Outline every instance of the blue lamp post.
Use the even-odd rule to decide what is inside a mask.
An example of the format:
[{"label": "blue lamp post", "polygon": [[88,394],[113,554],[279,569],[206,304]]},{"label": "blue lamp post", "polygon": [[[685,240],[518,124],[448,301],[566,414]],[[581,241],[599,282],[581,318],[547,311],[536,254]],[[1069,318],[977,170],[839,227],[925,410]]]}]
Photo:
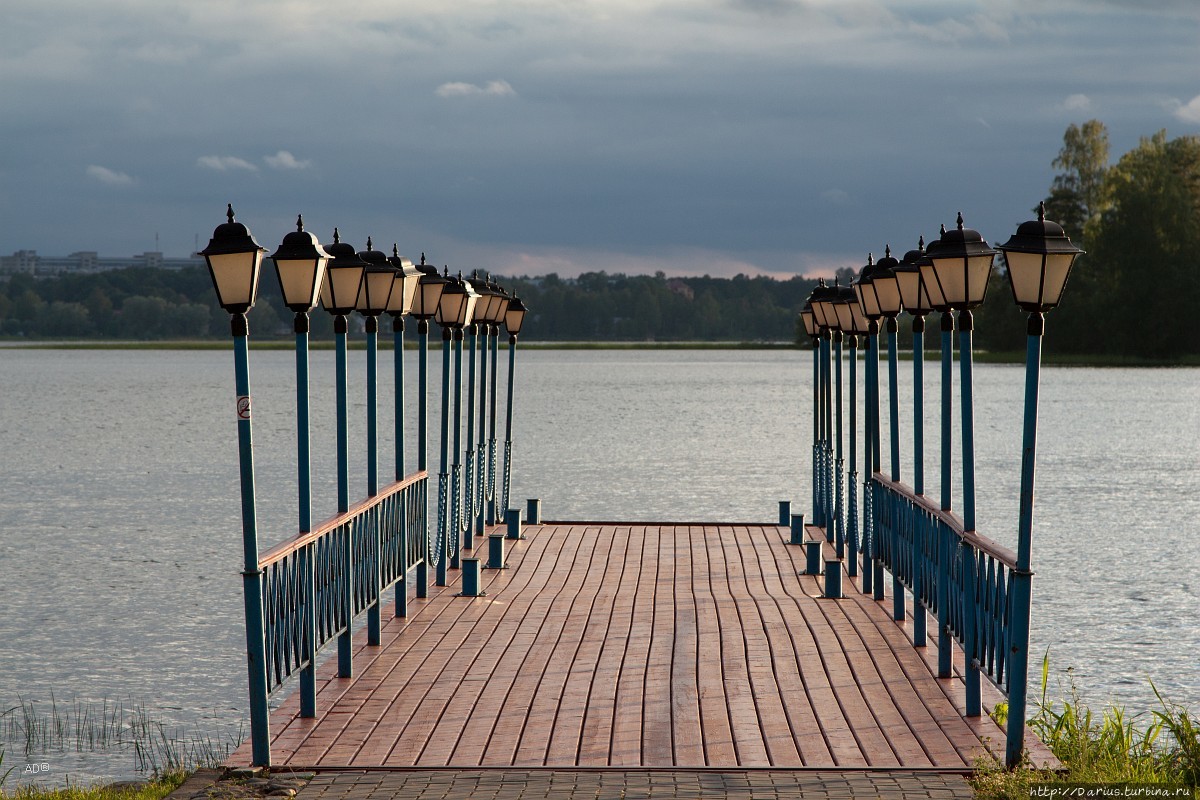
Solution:
[{"label": "blue lamp post", "polygon": [[[839,297],[834,307],[843,337],[848,339],[849,347],[848,367],[849,371],[849,472],[847,476],[848,498],[845,506],[846,513],[842,520],[844,534],[838,542],[837,552],[838,558],[847,558],[848,573],[851,578],[858,577],[858,543],[856,439],[857,435],[856,399],[856,379],[858,336],[866,333],[868,324],[859,307],[855,290],[847,285],[837,287]],[[839,377],[839,425],[838,441],[840,462],[841,435],[840,412],[841,406]],[[841,480],[841,467],[839,463],[839,484]],[[839,499],[842,492],[839,485]]]},{"label": "blue lamp post", "polygon": [[813,355],[812,368],[813,383],[812,412],[813,431],[812,440],[812,519],[814,524],[820,524],[820,482],[818,478],[820,470],[820,399],[821,395],[820,382],[820,327],[816,320],[811,293],[800,313],[800,319],[806,333],[811,339]]},{"label": "blue lamp post", "polygon": [[[934,273],[930,254],[940,247],[940,238],[928,243],[924,257],[917,261],[922,287],[928,294],[931,307],[940,313],[941,353],[941,373],[940,456],[941,462],[940,509],[949,512],[952,508],[952,394],[954,317],[952,309],[943,295]],[[949,535],[940,535],[937,542],[939,571],[936,585],[938,616],[938,678],[948,678],[952,674],[949,596],[951,543]],[[946,233],[944,225],[940,229],[941,236]]]},{"label": "blue lamp post", "polygon": [[[423,252],[418,269],[420,273],[410,314],[418,320],[419,347],[418,352],[418,457],[417,469],[425,472],[428,468],[428,343],[429,321],[434,318],[440,305],[440,300],[448,280],[439,275],[435,267],[427,263]],[[427,597],[428,579],[428,569],[431,560],[437,569],[442,559],[442,545],[441,528],[433,532],[426,521],[424,556],[417,568],[416,597],[421,598]],[[429,515],[423,515],[427,521]]]},{"label": "blue lamp post", "polygon": [[[913,483],[914,493],[924,495],[924,467],[923,370],[925,317],[934,309],[920,274],[920,263],[925,257],[924,240],[921,236],[917,249],[908,251],[893,269],[897,277],[905,310],[912,316],[913,356],[913,400],[914,404],[913,425],[914,450]],[[921,602],[924,576],[919,566],[923,547],[924,526],[917,520],[913,528],[911,553],[913,593],[913,646],[922,647],[927,644],[927,627],[926,612]]]},{"label": "blue lamp post", "polygon": [[489,391],[488,383],[489,371],[488,357],[489,339],[494,341],[498,335],[498,326],[502,321],[510,298],[489,278],[480,288],[480,298],[475,309],[475,319],[481,335],[479,352],[481,364],[480,374],[477,457],[476,495],[479,501],[474,522],[475,534],[482,536],[489,518],[494,519],[494,508],[489,513],[489,505],[494,505],[495,475],[494,465],[496,397],[496,367],[493,348],[493,357],[490,370],[491,382],[491,400],[490,411],[491,431],[488,439]]},{"label": "blue lamp post", "polygon": [[496,464],[498,385],[498,347],[500,326],[504,323],[512,297],[497,286],[493,286],[499,297],[499,302],[490,308],[490,386],[489,421],[487,451],[487,487],[486,496],[488,504],[487,519],[488,524],[497,524]]},{"label": "blue lamp post", "polygon": [[506,512],[510,501],[512,436],[512,412],[514,396],[515,358],[517,341],[527,314],[527,309],[519,297],[513,296],[508,304],[504,317],[504,323],[509,336],[509,353],[507,395],[503,477],[502,482],[503,492],[501,496],[500,508]]},{"label": "blue lamp post", "polygon": [[248,365],[248,327],[246,315],[255,302],[264,249],[257,244],[246,227],[236,221],[230,204],[227,208],[227,222],[216,228],[208,245],[201,253],[205,258],[220,304],[231,317],[231,330],[234,346],[236,406],[239,447],[239,462],[244,559],[243,582],[246,621],[247,659],[252,739],[252,760],[255,765],[270,766],[265,641],[264,637],[262,572],[259,567],[258,553]]},{"label": "blue lamp post", "polygon": [[[398,246],[394,243],[392,256],[387,259],[395,270],[394,281],[386,311],[392,318],[394,361],[395,478],[401,481],[405,476],[405,414],[404,391],[404,316],[411,312],[416,298],[421,274],[409,259],[399,255]],[[406,546],[402,555],[403,562],[400,577],[395,586],[394,616],[403,618],[407,613],[408,570],[411,565],[408,560],[409,552]]]},{"label": "blue lamp post", "polygon": [[[329,256],[313,234],[304,231],[302,215],[297,217],[297,230],[286,235],[280,246],[272,256],[285,305],[294,312],[294,328],[296,339],[297,408],[298,530],[302,533],[311,531],[311,477],[309,353],[310,311],[317,303]],[[310,658],[300,674],[300,711],[302,717],[315,717],[315,658]],[[314,611],[311,607],[306,610],[304,625],[309,644],[316,641],[316,623]],[[309,558],[305,568],[310,585],[315,579],[315,566]]]},{"label": "blue lamp post", "polygon": [[818,466],[819,501],[814,523],[823,528],[828,541],[834,541],[836,524],[834,519],[832,432],[832,370],[831,361],[832,327],[836,325],[836,313],[832,311],[831,297],[836,296],[836,291],[821,279],[811,295],[812,308],[818,328],[819,341],[818,398],[819,433]]},{"label": "blue lamp post", "polygon": [[[461,357],[462,330],[470,319],[474,299],[469,286],[461,277],[449,278],[447,269],[445,276],[447,282],[440,299],[435,318],[442,329],[443,351],[441,449],[439,480],[438,526],[441,542],[442,558],[438,560],[436,581],[439,586],[446,586],[448,565],[457,567],[458,553],[457,545],[459,500],[457,496],[459,488],[457,478],[459,465],[455,463],[453,490],[448,483],[450,472],[450,386],[451,352],[455,350],[455,423],[453,451],[457,462],[461,421],[460,411]],[[450,504],[453,491],[453,505]]]},{"label": "blue lamp post", "polygon": [[1026,376],[1017,562],[1017,568],[1012,572],[1011,619],[1011,640],[1008,658],[1009,702],[1006,761],[1009,768],[1017,765],[1023,751],[1026,699],[1031,598],[1031,559],[1037,419],[1042,337],[1044,333],[1044,314],[1058,305],[1073,263],[1083,251],[1072,244],[1061,226],[1045,219],[1045,206],[1043,202],[1038,208],[1038,220],[1022,223],[1012,237],[997,249],[1003,251],[1015,303],[1028,314]]},{"label": "blue lamp post", "polygon": [[843,474],[841,391],[841,356],[842,334],[836,308],[843,296],[835,278],[835,285],[831,287],[821,287],[814,300],[814,309],[826,332],[823,338],[828,342],[825,384],[825,440],[826,488],[828,501],[826,534],[828,540],[834,542],[836,552],[843,553],[844,547]]},{"label": "blue lamp post", "polygon": [[[863,554],[864,564],[863,593],[871,593],[875,600],[884,600],[883,569],[875,523],[875,500],[871,476],[881,469],[879,408],[878,345],[879,321],[885,314],[884,299],[890,306],[893,293],[899,294],[894,274],[890,269],[879,269],[870,253],[868,260],[854,286],[861,310],[868,321],[866,364],[866,441],[864,445],[864,459],[867,476],[864,482],[863,513]],[[880,287],[874,284],[878,278]]]},{"label": "blue lamp post", "polygon": [[[355,308],[364,318],[367,341],[366,364],[367,448],[367,497],[374,497],[379,492],[378,451],[378,316],[386,312],[397,274],[384,252],[374,249],[372,239],[368,237],[366,250],[357,253],[366,264]],[[375,596],[367,609],[368,645],[379,645],[381,633],[381,600],[377,593],[381,576],[381,532],[376,516],[365,535],[373,536],[375,540],[374,552],[376,556],[373,581]]]},{"label": "blue lamp post", "polygon": [[[330,256],[326,271],[326,279],[321,291],[321,302],[326,311],[333,316],[335,339],[336,403],[337,429],[337,510],[340,515],[349,509],[347,394],[347,316],[355,309],[366,265],[358,256],[353,246],[341,241],[339,230],[335,227],[333,243],[325,248]],[[338,677],[352,677],[352,634],[349,616],[353,607],[353,574],[347,569],[343,582],[342,602],[346,617],[338,620],[338,626],[343,629],[338,638]],[[352,564],[352,548],[351,533],[341,537],[342,564]]]},{"label": "blue lamp post", "polygon": [[[959,212],[956,229],[942,233],[937,247],[929,250],[926,255],[932,263],[932,275],[946,304],[958,312],[958,329],[960,341],[960,378],[963,479],[963,521],[965,530],[974,531],[976,527],[975,510],[975,466],[973,432],[972,341],[973,320],[972,310],[983,303],[995,253],[975,230],[966,228]],[[981,715],[980,672],[974,656],[977,632],[969,619],[964,626],[966,712],[969,717]],[[973,548],[964,542],[960,548],[967,607],[973,607],[976,573],[976,557]]]}]

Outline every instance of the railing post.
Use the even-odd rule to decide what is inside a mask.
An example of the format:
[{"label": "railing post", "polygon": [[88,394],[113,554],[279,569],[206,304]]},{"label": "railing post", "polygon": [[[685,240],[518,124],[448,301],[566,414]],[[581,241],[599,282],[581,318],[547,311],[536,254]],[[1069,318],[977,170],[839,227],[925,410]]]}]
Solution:
[{"label": "railing post", "polygon": [[435,581],[437,586],[447,586],[447,563],[449,556],[448,536],[449,532],[448,496],[449,442],[451,344],[451,331],[449,327],[442,327],[442,371],[440,463],[439,480],[436,574]]},{"label": "railing post", "polygon": [[515,359],[517,340],[517,336],[510,333],[509,338],[507,399],[506,412],[504,466],[502,483],[503,491],[500,507],[507,510],[510,502],[511,478],[512,428],[512,416],[514,393],[515,367]]},{"label": "railing post", "polygon": [[[913,477],[915,494],[922,497],[924,493],[923,407],[923,368],[925,317],[921,315],[912,318],[913,351],[914,433],[914,460]],[[925,606],[922,600],[924,587],[922,568],[924,549],[924,537],[926,532],[925,513],[913,511],[911,563],[914,626],[913,627],[913,641],[915,647],[925,647],[927,643],[927,615]]]},{"label": "railing post", "polygon": [[[941,313],[941,497],[940,508],[948,513],[952,508],[952,416],[953,335],[954,321],[952,311],[947,310]],[[955,552],[952,540],[954,535],[946,526],[938,524],[939,565],[938,582],[938,678],[948,678],[952,675],[950,622],[950,597],[951,559]]]},{"label": "railing post", "polygon": [[875,594],[875,569],[871,562],[871,440],[873,433],[871,427],[875,419],[871,415],[871,403],[875,397],[871,390],[872,371],[870,363],[878,357],[875,353],[877,324],[875,320],[870,320],[863,350],[863,516],[862,521],[863,539],[863,595]]},{"label": "railing post", "polygon": [[239,450],[239,464],[244,555],[243,588],[246,623],[248,682],[251,715],[252,759],[256,766],[271,766],[263,608],[263,573],[259,567],[256,520],[256,510],[248,360],[248,326],[245,313],[232,314],[231,325],[234,348]]},{"label": "railing post", "polygon": [[[405,324],[403,315],[396,314],[392,317],[394,360],[394,409],[395,431],[395,480],[399,481],[405,477],[404,466],[405,437],[404,390],[404,338]],[[404,535],[401,539],[401,546],[399,576],[395,586],[394,607],[394,616],[399,617],[407,617],[407,604],[408,572],[411,566],[409,561],[411,537],[417,534],[407,525],[408,513],[403,513]]]},{"label": "railing post", "polygon": [[453,392],[454,396],[453,413],[453,448],[454,460],[451,466],[451,507],[448,542],[452,546],[450,568],[460,569],[462,537],[461,527],[463,498],[462,493],[462,467],[460,463],[462,418],[461,414],[463,329],[456,326],[453,330],[454,381]]},{"label": "railing post", "polygon": [[842,559],[845,554],[845,524],[843,498],[844,464],[843,443],[842,380],[842,347],[843,333],[839,330],[832,333],[834,348],[833,362],[834,372],[835,446],[834,518],[833,535],[837,557]]},{"label": "railing post", "polygon": [[1042,336],[1044,332],[1044,315],[1040,312],[1032,312],[1028,319],[1026,373],[1017,563],[1012,575],[1013,584],[1011,597],[1010,646],[1008,657],[1009,710],[1006,749],[1006,764],[1011,768],[1019,762],[1024,748],[1029,639],[1031,608],[1031,556],[1036,456],[1036,443]]},{"label": "railing post", "polygon": [[[895,316],[888,316],[887,321],[889,385],[889,399],[891,480],[897,483],[901,481],[899,419],[897,340],[898,324]],[[902,622],[905,617],[905,605],[904,588],[901,578],[900,528],[901,522],[898,500],[889,494],[887,507],[891,517],[890,530],[892,586],[893,594],[893,620]]]},{"label": "railing post", "polygon": [[491,369],[488,454],[488,495],[489,501],[488,524],[495,525],[500,521],[497,512],[497,493],[495,467],[497,458],[496,447],[497,442],[496,433],[497,402],[498,354],[499,330],[498,326],[492,326],[491,349]]},{"label": "railing post", "polygon": [[812,350],[813,354],[812,365],[812,420],[813,424],[812,445],[812,469],[811,473],[812,491],[812,512],[814,524],[821,525],[820,496],[820,459],[819,455],[821,424],[821,384],[820,357],[821,349],[819,337],[812,336]]},{"label": "railing post", "polygon": [[492,324],[480,323],[478,328],[481,335],[479,341],[479,441],[476,445],[475,466],[475,485],[479,500],[479,512],[475,519],[475,535],[484,536],[487,532],[487,501],[492,497],[488,491],[487,472],[487,338]]},{"label": "railing post", "polygon": [[[429,323],[427,319],[418,319],[418,326],[418,456],[418,471],[428,471],[428,339]],[[421,501],[424,505],[424,512],[422,516],[424,521],[423,529],[418,532],[422,540],[422,559],[417,568],[415,593],[418,598],[426,598],[428,593],[428,570],[430,562],[428,496],[427,491],[422,493]]]},{"label": "railing post", "polygon": [[[295,312],[294,329],[296,341],[297,457],[298,487],[298,530],[302,533],[311,531],[311,465],[309,343],[310,319],[307,312]],[[306,639],[303,658],[308,662],[300,671],[300,717],[310,718],[315,716],[315,664],[316,660],[315,583],[315,561],[310,547],[304,558],[304,570],[306,584],[303,625]]]},{"label": "railing post", "polygon": [[857,483],[858,479],[857,464],[857,393],[856,382],[858,338],[856,334],[850,334],[849,341],[849,433],[848,449],[849,453],[848,494],[847,511],[848,523],[847,546],[848,550],[846,563],[849,576],[853,579],[859,575],[858,512]]},{"label": "railing post", "polygon": [[476,490],[478,482],[476,458],[475,435],[475,413],[476,385],[478,324],[473,322],[467,328],[470,338],[467,346],[468,356],[467,411],[465,422],[467,432],[465,458],[466,467],[464,480],[466,500],[464,504],[466,522],[462,534],[462,548],[472,549],[474,545],[476,505],[479,499]]},{"label": "railing post", "polygon": [[[343,515],[349,508],[348,441],[347,409],[348,403],[347,376],[347,338],[348,322],[345,315],[338,314],[334,316],[337,424],[337,455],[338,513]],[[353,584],[353,526],[349,525],[342,539],[343,587],[342,598],[345,616],[339,623],[344,623],[345,629],[338,637],[338,676],[344,678],[352,677],[352,626],[354,593]]]},{"label": "railing post", "polygon": [[[378,316],[366,314],[365,321],[367,342],[366,363],[367,449],[367,485],[368,497],[375,497],[378,493]],[[381,638],[381,536],[379,514],[371,513],[368,518],[367,529],[364,533],[373,538],[375,551],[373,585],[371,592],[373,599],[367,609],[368,645],[378,646]]]},{"label": "railing post", "polygon": [[788,526],[791,518],[791,506],[790,501],[784,500],[778,501],[778,517],[780,526]]},{"label": "railing post", "polygon": [[[958,327],[960,338],[960,377],[963,485],[963,513],[964,531],[976,531],[975,498],[975,461],[973,431],[972,337],[973,319],[971,310],[963,310],[959,312]],[[980,676],[978,664],[972,653],[968,652],[965,658],[964,677],[967,688],[967,713],[970,717],[979,715],[979,686]],[[975,599],[973,590],[964,621],[964,639],[968,642],[974,642],[976,634],[975,627],[976,617],[973,604]],[[975,571],[974,558],[970,578],[974,579]]]}]

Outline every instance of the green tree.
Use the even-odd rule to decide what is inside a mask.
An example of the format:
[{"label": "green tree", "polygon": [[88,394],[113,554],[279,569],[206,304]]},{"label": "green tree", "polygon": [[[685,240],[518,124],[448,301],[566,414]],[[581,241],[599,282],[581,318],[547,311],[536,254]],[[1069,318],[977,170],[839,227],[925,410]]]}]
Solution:
[{"label": "green tree", "polygon": [[1080,125],[1071,124],[1064,134],[1062,147],[1051,165],[1061,171],[1054,178],[1046,204],[1048,217],[1060,223],[1076,243],[1084,241],[1090,225],[1107,207],[1107,189],[1105,179],[1109,166],[1109,145],[1107,129],[1102,122],[1092,119]]},{"label": "green tree", "polygon": [[1158,358],[1169,358],[1200,349],[1200,317],[1195,314],[1195,301],[1200,295],[1200,276],[1195,267],[1196,252],[1200,251],[1200,137],[1188,136],[1168,141],[1165,131],[1160,131],[1123,156],[1109,174],[1106,187],[1111,205],[1098,222],[1086,265],[1088,277],[1084,283],[1094,299],[1092,324],[1102,328],[1097,333],[1104,338],[1095,349]]}]

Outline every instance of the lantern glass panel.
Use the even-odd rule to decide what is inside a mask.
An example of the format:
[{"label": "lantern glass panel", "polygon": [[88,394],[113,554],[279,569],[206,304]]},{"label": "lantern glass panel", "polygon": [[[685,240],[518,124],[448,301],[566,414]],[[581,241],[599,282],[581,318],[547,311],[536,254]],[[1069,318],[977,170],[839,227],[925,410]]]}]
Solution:
[{"label": "lantern glass panel", "polygon": [[849,332],[853,330],[853,318],[851,306],[857,304],[856,300],[855,302],[838,302],[834,304],[834,309],[837,315],[838,327],[842,332]]},{"label": "lantern glass panel", "polygon": [[275,258],[274,262],[285,305],[294,309],[311,309],[315,303],[323,281],[327,260],[323,258],[309,258],[289,259]]},{"label": "lantern glass panel", "polygon": [[510,335],[516,336],[520,333],[526,313],[525,307],[518,303],[510,303],[505,315],[504,322],[506,328]]},{"label": "lantern glass panel", "polygon": [[929,300],[930,306],[934,308],[948,308],[949,304],[946,299],[938,279],[937,274],[932,264],[921,264],[919,268],[923,286],[924,286]]},{"label": "lantern glass panel", "polygon": [[370,269],[365,272],[361,281],[355,307],[359,312],[370,315],[377,315],[386,309],[395,281],[395,272],[390,269]]},{"label": "lantern glass panel", "polygon": [[894,273],[881,276],[873,276],[872,281],[880,311],[887,316],[893,316],[899,313],[903,308],[900,290],[897,278]]},{"label": "lantern glass panel", "polygon": [[919,269],[897,269],[895,272],[903,305],[909,311],[921,307],[921,281]]},{"label": "lantern glass panel", "polygon": [[222,307],[228,309],[252,307],[255,301],[262,256],[261,250],[248,252],[208,255],[206,258],[218,295],[219,302]]},{"label": "lantern glass panel", "polygon": [[869,318],[878,317],[882,315],[879,302],[873,286],[873,280],[861,280],[854,286],[858,295],[860,305],[865,316]]},{"label": "lantern glass panel", "polygon": [[354,310],[363,278],[363,267],[358,267],[327,268],[328,305],[323,296],[322,303],[326,310],[345,313]]}]

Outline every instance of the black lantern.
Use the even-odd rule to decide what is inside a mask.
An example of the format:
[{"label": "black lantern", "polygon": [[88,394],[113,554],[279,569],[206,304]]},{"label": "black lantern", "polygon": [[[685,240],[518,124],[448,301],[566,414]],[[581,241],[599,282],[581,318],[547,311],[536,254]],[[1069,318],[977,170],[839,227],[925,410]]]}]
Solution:
[{"label": "black lantern", "polygon": [[372,239],[368,237],[366,250],[358,252],[358,256],[366,265],[354,308],[364,316],[375,317],[387,310],[388,303],[395,281],[396,269],[390,264],[385,252],[374,250]]},{"label": "black lantern", "polygon": [[[929,249],[927,255],[932,263],[932,273],[942,297],[950,308],[961,310],[974,309],[983,303],[995,253],[975,230],[964,228],[963,217],[958,213],[956,230],[944,232],[940,238],[938,247]],[[930,287],[930,297],[934,300],[934,290]]]},{"label": "black lantern", "polygon": [[927,315],[934,309],[921,276],[920,265],[926,256],[923,235],[916,249],[908,251],[893,269],[898,282],[903,305],[906,311],[915,317],[922,317]]},{"label": "black lantern", "polygon": [[515,338],[521,331],[527,311],[525,306],[519,297],[513,296],[508,304],[504,318],[504,324],[511,338]]},{"label": "black lantern", "polygon": [[208,245],[201,253],[205,258],[220,304],[229,314],[243,314],[254,306],[263,255],[267,250],[258,245],[244,224],[235,222],[232,206],[227,204],[227,221],[216,228]]},{"label": "black lantern", "polygon": [[386,310],[390,314],[396,317],[411,313],[422,274],[414,265],[410,259],[399,255],[398,246],[394,243],[393,254],[388,260],[395,270],[394,283]]},{"label": "black lantern", "polygon": [[297,313],[307,313],[316,305],[329,256],[314,235],[304,230],[302,215],[297,215],[297,230],[286,235],[277,251],[272,255],[284,302],[287,307]]},{"label": "black lantern", "polygon": [[440,305],[440,299],[450,280],[440,275],[434,266],[426,263],[425,255],[422,254],[418,270],[421,274],[410,313],[419,320],[427,321],[435,316]]},{"label": "black lantern", "polygon": [[813,307],[811,297],[805,300],[805,303],[800,313],[800,319],[807,334],[811,337],[817,337],[819,333],[818,325],[815,319],[815,313]]},{"label": "black lantern", "polygon": [[858,304],[856,292],[853,288],[848,286],[844,287],[834,285],[837,295],[833,305],[837,317],[839,330],[846,334],[856,334],[853,310]]},{"label": "black lantern", "polygon": [[1015,303],[1027,312],[1046,312],[1059,304],[1068,277],[1076,257],[1084,252],[1072,244],[1061,225],[1045,219],[1045,203],[1039,203],[1038,220],[1023,222],[1006,243],[997,247],[1004,253]]},{"label": "black lantern", "polygon": [[874,292],[879,309],[883,316],[893,320],[903,309],[903,303],[898,278],[894,269],[900,262],[891,255],[890,244],[885,249],[885,256],[877,262],[871,276],[870,288]]},{"label": "black lantern", "polygon": [[346,316],[355,309],[366,265],[357,254],[353,246],[347,243],[341,242],[339,231],[335,227],[333,243],[325,248],[330,257],[326,270],[326,278],[323,284],[320,298],[323,309],[336,316]]},{"label": "black lantern", "polygon": [[877,296],[872,285],[875,268],[873,254],[869,254],[867,263],[861,270],[858,278],[853,285],[857,296],[861,311],[868,320],[878,320],[882,315]]},{"label": "black lantern", "polygon": [[442,293],[435,316],[435,320],[439,325],[453,329],[461,329],[472,322],[474,309],[479,296],[474,290],[470,283],[462,278],[461,274],[454,278],[449,278],[448,271],[444,276],[449,280]]}]

